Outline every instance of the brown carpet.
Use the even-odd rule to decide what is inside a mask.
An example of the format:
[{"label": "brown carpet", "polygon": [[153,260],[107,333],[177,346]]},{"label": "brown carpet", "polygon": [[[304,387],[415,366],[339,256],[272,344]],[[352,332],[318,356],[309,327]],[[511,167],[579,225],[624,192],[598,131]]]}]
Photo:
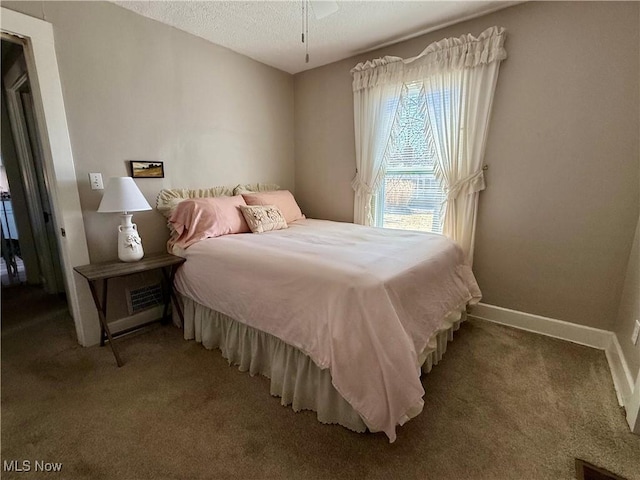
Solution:
[{"label": "brown carpet", "polygon": [[[426,392],[424,413],[398,429],[398,440],[390,445],[383,434],[355,434],[342,427],[319,424],[311,412],[295,413],[269,394],[268,380],[230,368],[218,351],[207,351],[198,344],[185,341],[176,327],[159,325],[119,340],[125,366],[118,369],[108,347],[78,347],[71,318],[59,308],[48,314],[36,311],[36,302],[23,302],[18,314],[9,312],[13,297],[3,290],[1,372],[2,462],[30,460],[30,473],[2,472],[2,478],[170,479],[353,478],[452,479],[576,479],[575,458],[580,458],[631,480],[640,480],[640,437],[630,433],[617,402],[604,352],[476,320],[465,322],[441,363],[423,381]],[[62,473],[34,472],[35,461],[62,462]]]}]

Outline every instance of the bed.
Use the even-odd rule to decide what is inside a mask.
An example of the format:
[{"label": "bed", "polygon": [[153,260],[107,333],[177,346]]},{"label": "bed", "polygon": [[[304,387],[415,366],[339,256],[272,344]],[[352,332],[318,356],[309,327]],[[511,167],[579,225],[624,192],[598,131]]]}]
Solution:
[{"label": "bed", "polygon": [[[478,302],[481,294],[469,266],[465,265],[461,248],[441,235],[366,227],[352,224],[304,218],[290,192],[272,192],[255,185],[232,189],[162,191],[158,198],[158,209],[168,216],[172,233],[168,249],[188,259],[175,276],[175,286],[182,300],[185,339],[194,339],[210,349],[219,348],[229,361],[254,374],[259,373],[271,379],[271,393],[296,410],[313,409],[322,423],[337,423],[355,431],[384,432],[392,443],[396,437],[396,427],[422,412],[424,390],[419,376],[439,361],[465,314],[466,305]],[[286,225],[256,234],[247,212],[266,221]],[[236,224],[220,229],[220,220],[226,213]],[[243,225],[232,212],[243,212],[247,225]],[[187,200],[211,196],[217,200]],[[211,210],[213,202],[226,207]]]}]

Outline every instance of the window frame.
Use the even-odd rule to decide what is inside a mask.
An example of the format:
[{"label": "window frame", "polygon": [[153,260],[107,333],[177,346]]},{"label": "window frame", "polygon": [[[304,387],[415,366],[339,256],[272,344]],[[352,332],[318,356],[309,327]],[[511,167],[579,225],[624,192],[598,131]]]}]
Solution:
[{"label": "window frame", "polygon": [[[386,191],[385,185],[388,175],[429,175],[433,176],[434,180],[437,180],[436,171],[436,164],[433,162],[431,166],[417,167],[397,167],[389,166],[387,150],[382,154],[387,156],[384,167],[384,173],[377,192],[372,197],[372,201],[371,210],[373,214],[373,223],[376,227],[385,228],[393,228],[384,226],[385,201]],[[438,229],[431,230],[432,233],[442,233],[443,227],[442,223],[443,211],[439,212],[440,222]],[[401,99],[392,98],[387,101],[391,104],[397,102],[400,106]],[[411,85],[404,85],[408,88],[411,88]],[[443,195],[445,193],[441,190]]]}]

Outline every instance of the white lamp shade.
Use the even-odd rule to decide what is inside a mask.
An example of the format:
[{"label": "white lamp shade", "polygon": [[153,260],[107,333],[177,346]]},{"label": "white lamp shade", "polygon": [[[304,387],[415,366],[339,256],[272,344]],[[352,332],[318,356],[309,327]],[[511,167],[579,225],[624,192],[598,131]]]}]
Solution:
[{"label": "white lamp shade", "polygon": [[151,207],[131,177],[112,177],[109,180],[101,202],[97,211],[102,213],[113,212],[127,212],[151,210]]}]

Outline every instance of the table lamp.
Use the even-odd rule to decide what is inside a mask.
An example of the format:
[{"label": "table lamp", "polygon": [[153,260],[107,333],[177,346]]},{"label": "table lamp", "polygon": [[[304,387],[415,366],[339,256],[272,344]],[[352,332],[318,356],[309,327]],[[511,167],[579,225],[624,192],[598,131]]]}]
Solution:
[{"label": "table lamp", "polygon": [[151,210],[151,207],[131,177],[114,177],[109,179],[104,195],[97,211],[102,213],[121,212],[121,223],[118,227],[118,256],[121,261],[126,262],[134,262],[140,260],[144,255],[141,239],[138,233],[136,224],[132,223],[132,214],[128,212]]}]

